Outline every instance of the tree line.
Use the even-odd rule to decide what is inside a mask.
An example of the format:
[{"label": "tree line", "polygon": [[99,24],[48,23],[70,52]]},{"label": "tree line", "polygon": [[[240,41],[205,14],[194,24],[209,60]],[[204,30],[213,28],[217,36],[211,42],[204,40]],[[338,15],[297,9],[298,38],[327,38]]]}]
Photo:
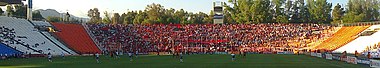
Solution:
[{"label": "tree line", "polygon": [[332,10],[332,3],[327,2],[327,0],[229,0],[228,3],[230,3],[234,6],[225,6],[225,16],[227,23],[349,23],[360,22],[375,21],[379,20],[379,10],[380,2],[376,0],[349,0],[346,7],[338,3]]},{"label": "tree line", "polygon": [[212,15],[209,15],[205,13],[201,12],[196,13],[188,12],[182,9],[178,10],[172,9],[174,8],[167,9],[162,6],[163,5],[152,3],[154,4],[147,5],[145,9],[146,10],[132,11],[126,13],[122,13],[121,15],[118,13],[114,13],[110,14],[110,13],[106,11],[102,13],[105,15],[102,19],[98,8],[89,9],[87,17],[88,15],[90,18],[89,23],[95,23],[114,24],[171,24],[169,23],[178,24],[190,24],[194,23],[201,24],[208,23],[212,23],[213,18]]},{"label": "tree line", "polygon": [[[338,3],[332,10],[332,3],[327,2],[327,0],[229,0],[228,3],[224,2],[224,22],[230,24],[241,24],[264,23],[347,23],[362,22],[375,21],[379,20],[379,12],[380,2],[376,0],[349,0],[346,6]],[[89,23],[120,24],[167,24],[171,23],[176,24],[205,24],[213,22],[213,10],[208,14],[201,12],[196,13],[188,12],[182,9],[176,10],[172,8],[168,9],[164,8],[162,5],[154,3],[146,6],[145,10],[134,11],[130,11],[122,14],[116,13],[111,14],[107,11],[103,12],[105,16],[101,19],[99,9],[95,8],[88,11],[88,16],[92,19],[90,19]],[[229,5],[226,4],[229,3]]]}]

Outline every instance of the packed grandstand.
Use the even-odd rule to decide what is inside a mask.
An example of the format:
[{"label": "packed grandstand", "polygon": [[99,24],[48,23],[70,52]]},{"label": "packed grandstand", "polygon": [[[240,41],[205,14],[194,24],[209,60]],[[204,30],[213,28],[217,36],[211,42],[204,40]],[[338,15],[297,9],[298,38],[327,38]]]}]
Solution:
[{"label": "packed grandstand", "polygon": [[[330,31],[330,25],[312,24],[193,24],[189,25],[171,24],[166,25],[162,24],[146,25],[118,25],[96,24],[89,24],[84,26],[89,26],[90,31],[99,44],[101,49],[107,51],[121,51],[140,50],[139,52],[153,52],[158,51],[169,52],[173,51],[178,52],[224,52],[239,51],[267,53],[271,52],[280,51],[291,51],[297,48],[307,47],[306,43],[307,44],[311,42],[328,36],[328,31]],[[120,43],[125,42],[127,43]]]}]

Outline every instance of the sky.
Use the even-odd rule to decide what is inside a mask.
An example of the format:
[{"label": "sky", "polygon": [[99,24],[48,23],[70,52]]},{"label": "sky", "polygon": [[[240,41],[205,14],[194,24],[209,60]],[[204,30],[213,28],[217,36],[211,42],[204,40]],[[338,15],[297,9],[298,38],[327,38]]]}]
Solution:
[{"label": "sky", "polygon": [[[106,11],[113,13],[125,13],[129,11],[140,10],[144,10],[147,5],[154,3],[160,4],[164,6],[164,8],[173,8],[177,10],[182,9],[195,13],[199,12],[203,12],[208,14],[211,10],[212,8],[213,2],[218,1],[226,2],[229,0],[33,0],[33,8],[34,10],[39,9],[54,9],[62,13],[68,12],[78,17],[82,17],[87,18],[87,11],[90,9],[94,8],[98,8],[102,14],[103,16],[103,12]],[[348,0],[329,0],[327,1],[333,3],[333,7],[334,6],[338,3],[342,4],[346,4]]]}]

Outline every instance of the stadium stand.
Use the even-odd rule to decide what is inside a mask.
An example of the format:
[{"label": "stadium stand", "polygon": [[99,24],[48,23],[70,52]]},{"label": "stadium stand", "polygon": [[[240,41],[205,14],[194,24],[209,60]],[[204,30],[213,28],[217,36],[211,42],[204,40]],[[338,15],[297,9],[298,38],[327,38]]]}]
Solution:
[{"label": "stadium stand", "polygon": [[312,49],[320,49],[324,50],[333,51],[339,48],[355,39],[356,39],[358,34],[369,27],[370,26],[347,26],[343,27],[335,33],[331,37],[324,41],[322,43]]},{"label": "stadium stand", "polygon": [[58,46],[57,46],[52,42],[51,42],[41,34],[39,30],[35,29],[34,25],[30,22],[28,20],[15,18],[11,17],[0,16],[0,26],[1,24],[4,28],[4,29],[9,31],[8,36],[3,36],[1,40],[5,44],[18,50],[28,54],[45,54],[50,53],[53,55],[59,55],[63,53],[66,54],[70,54]]},{"label": "stadium stand", "polygon": [[55,43],[57,45],[70,53],[70,54],[74,55],[78,54],[76,52],[72,50],[67,47],[56,38],[51,34],[48,32],[41,32],[43,35],[47,37],[50,41]]},{"label": "stadium stand", "polygon": [[84,27],[79,24],[72,24],[54,23],[50,23],[59,31],[54,33],[54,34],[59,37],[59,39],[63,40],[67,45],[70,48],[74,50],[79,54],[87,54],[102,53],[95,44],[93,40],[91,40],[90,36],[87,34],[84,28]]},{"label": "stadium stand", "polygon": [[380,25],[374,25],[370,27],[359,34],[359,37],[351,42],[345,45],[334,51],[333,52],[337,53],[341,53],[345,51],[348,53],[355,53],[355,51],[359,52],[363,52],[366,48],[367,47],[378,43],[379,41],[380,43],[380,33],[378,29],[380,29]]},{"label": "stadium stand", "polygon": [[[323,37],[323,30],[327,30],[331,27],[327,25],[315,24],[271,24],[228,24],[230,25],[223,24],[219,25],[213,24],[193,24],[187,25],[173,24],[163,25],[165,24],[142,25],[123,25],[119,24],[115,25],[99,24],[88,24],[91,31],[94,35],[97,40],[100,44],[100,49],[108,51],[118,51],[122,50],[124,52],[133,51],[146,52],[163,51],[167,52],[172,51],[203,52],[210,52],[215,51],[219,52],[232,51],[238,51],[239,48],[244,49],[244,51],[255,52],[269,52],[279,50],[284,50],[296,48],[307,47],[305,44],[307,40],[315,39]],[[290,44],[295,42],[302,42],[304,43]],[[128,42],[126,43],[119,43],[121,42]]]},{"label": "stadium stand", "polygon": [[[75,55],[77,54],[72,50],[68,48],[56,38],[50,33],[49,28],[53,26],[48,22],[38,21],[32,21],[32,23],[36,26],[34,27],[39,28],[41,34],[48,39],[48,40],[52,42],[56,45],[70,54]],[[41,30],[45,30],[46,31],[41,31]]]},{"label": "stadium stand", "polygon": [[21,52],[9,47],[6,45],[2,43],[0,43],[0,55],[6,55],[4,54],[10,55],[21,54]]}]

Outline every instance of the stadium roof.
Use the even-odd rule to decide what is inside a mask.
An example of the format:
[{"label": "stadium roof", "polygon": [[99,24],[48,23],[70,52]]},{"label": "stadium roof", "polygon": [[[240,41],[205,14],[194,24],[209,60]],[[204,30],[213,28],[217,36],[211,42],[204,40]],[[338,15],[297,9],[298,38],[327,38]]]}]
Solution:
[{"label": "stadium roof", "polygon": [[4,6],[8,4],[20,4],[23,3],[21,2],[26,0],[24,0],[0,0],[0,6]]}]

